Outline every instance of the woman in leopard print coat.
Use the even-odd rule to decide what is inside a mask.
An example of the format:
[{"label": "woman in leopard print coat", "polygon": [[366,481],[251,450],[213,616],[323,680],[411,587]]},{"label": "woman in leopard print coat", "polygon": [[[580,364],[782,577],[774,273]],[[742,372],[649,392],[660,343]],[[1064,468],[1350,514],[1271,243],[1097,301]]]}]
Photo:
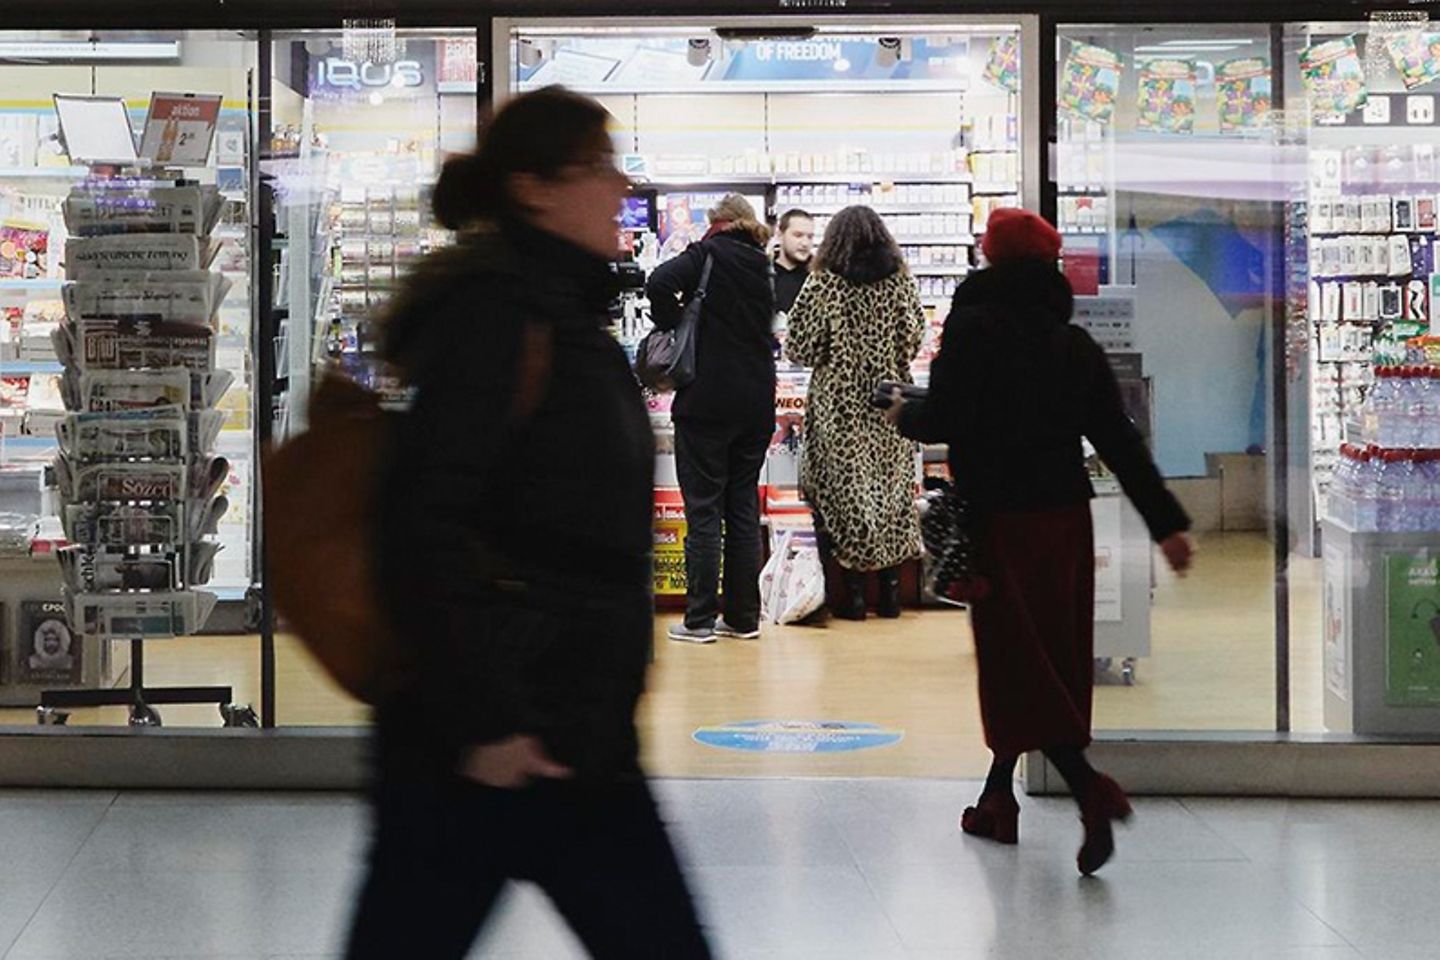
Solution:
[{"label": "woman in leopard print coat", "polygon": [[864,206],[843,209],[829,224],[813,270],[788,317],[786,353],[791,361],[813,368],[807,403],[801,470],[802,491],[814,512],[822,555],[837,561],[844,575],[837,614],[848,619],[865,618],[864,578],[867,571],[880,572],[880,615],[899,616],[899,566],[920,553],[920,536],[915,504],[914,447],[869,402],[877,384],[884,380],[910,382],[910,364],[921,345],[925,320],[916,287],[896,243],[878,214]]}]

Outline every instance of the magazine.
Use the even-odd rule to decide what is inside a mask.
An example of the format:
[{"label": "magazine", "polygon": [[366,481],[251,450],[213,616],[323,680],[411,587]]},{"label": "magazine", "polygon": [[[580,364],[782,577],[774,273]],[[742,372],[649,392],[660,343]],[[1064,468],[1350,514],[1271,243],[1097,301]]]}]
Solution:
[{"label": "magazine", "polygon": [[1229,133],[1260,128],[1267,123],[1272,105],[1272,79],[1269,61],[1263,58],[1244,58],[1223,63],[1216,70],[1216,80],[1221,132]]},{"label": "magazine", "polygon": [[1155,58],[1144,61],[1140,70],[1139,83],[1137,128],[1141,130],[1174,134],[1191,134],[1194,128],[1196,96],[1196,72],[1193,60]]},{"label": "magazine", "polygon": [[113,270],[95,274],[89,279],[68,283],[62,292],[67,316],[73,325],[96,319],[124,319],[196,324],[214,327],[220,306],[232,286],[231,281],[222,274],[203,270],[179,270],[164,272],[137,270]]},{"label": "magazine", "polygon": [[1123,67],[1119,55],[1112,51],[1088,44],[1074,43],[1063,65],[1059,82],[1059,105],[1062,110],[1076,117],[1102,123],[1109,123],[1113,116],[1119,93],[1120,80]]},{"label": "magazine", "polygon": [[18,685],[38,686],[77,685],[82,682],[83,662],[83,637],[72,632],[63,601],[24,600],[19,603],[18,629],[14,645],[14,680]]},{"label": "magazine", "polygon": [[1010,33],[992,40],[982,78],[988,83],[1009,93],[1018,93],[1020,86],[1020,54],[1018,37]]},{"label": "magazine", "polygon": [[130,187],[123,181],[105,182],[88,182],[74,189],[63,203],[63,217],[67,229],[73,236],[84,237],[145,233],[172,233],[208,237],[218,222],[223,209],[224,198],[215,185],[202,185],[153,187],[149,186]]},{"label": "magazine", "polygon": [[1365,105],[1368,101],[1368,90],[1364,72],[1358,53],[1354,35],[1317,44],[1301,51],[1300,58],[1302,76],[1314,113],[1322,116],[1341,117]]},{"label": "magazine", "polygon": [[94,237],[74,237],[67,242],[65,250],[65,275],[71,280],[89,280],[110,271],[199,271],[208,269],[221,249],[221,242],[190,235],[158,234],[141,234]]},{"label": "magazine", "polygon": [[[1417,30],[1388,37],[1388,48],[1395,67],[1408,91],[1440,78],[1440,32],[1428,32]],[[1376,35],[1372,33],[1370,42],[1376,42]]]}]

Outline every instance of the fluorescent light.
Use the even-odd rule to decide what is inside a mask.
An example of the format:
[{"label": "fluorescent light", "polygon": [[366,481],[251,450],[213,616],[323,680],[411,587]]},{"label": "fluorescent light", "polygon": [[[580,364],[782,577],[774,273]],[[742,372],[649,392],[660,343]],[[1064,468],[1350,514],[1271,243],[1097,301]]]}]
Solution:
[{"label": "fluorescent light", "polygon": [[0,41],[0,60],[72,60],[95,61],[142,61],[175,60],[180,58],[180,41],[124,42],[98,41]]},{"label": "fluorescent light", "polygon": [[1180,39],[1161,42],[1160,46],[1191,46],[1224,45],[1233,46],[1253,43],[1253,40],[1241,38],[1233,39]]},{"label": "fluorescent light", "polygon": [[1240,48],[1236,46],[1216,47],[1200,47],[1194,48],[1174,46],[1168,47],[1152,46],[1136,47],[1134,52],[1138,55],[1157,56],[1174,56],[1180,54],[1208,54],[1228,52]]}]

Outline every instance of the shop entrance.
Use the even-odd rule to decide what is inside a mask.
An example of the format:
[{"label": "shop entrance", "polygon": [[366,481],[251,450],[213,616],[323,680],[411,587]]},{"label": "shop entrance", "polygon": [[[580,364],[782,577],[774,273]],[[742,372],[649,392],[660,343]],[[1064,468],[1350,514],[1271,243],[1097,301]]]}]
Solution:
[{"label": "shop entrance", "polygon": [[[637,187],[623,225],[636,262],[648,272],[705,233],[705,210],[727,193],[740,193],[773,225],[797,209],[812,217],[817,244],[840,209],[859,203],[879,212],[902,249],[928,318],[924,341],[911,367],[917,383],[925,383],[954,290],[978,262],[976,249],[991,210],[1038,204],[1038,184],[1027,162],[1038,154],[1034,79],[1023,76],[1024,51],[1035,49],[1031,25],[1012,19],[959,18],[877,24],[855,19],[690,22],[655,20],[640,28],[594,22],[496,22],[494,62],[511,70],[495,89],[514,94],[558,82],[598,98],[613,115],[615,150]],[[974,775],[985,768],[966,615],[937,603],[922,604],[918,561],[903,576],[908,607],[902,619],[812,627],[766,625],[762,639],[693,646],[669,642],[665,631],[683,605],[685,520],[676,474],[669,394],[649,398],[659,449],[656,467],[656,593],[661,612],[651,689],[642,718],[651,769],[670,775]],[[812,517],[800,498],[798,470],[809,370],[780,360],[775,432],[760,479],[767,549],[814,540]],[[649,327],[648,305],[639,289],[626,292],[615,334],[631,355]],[[943,447],[916,454],[916,478],[945,471]]]}]

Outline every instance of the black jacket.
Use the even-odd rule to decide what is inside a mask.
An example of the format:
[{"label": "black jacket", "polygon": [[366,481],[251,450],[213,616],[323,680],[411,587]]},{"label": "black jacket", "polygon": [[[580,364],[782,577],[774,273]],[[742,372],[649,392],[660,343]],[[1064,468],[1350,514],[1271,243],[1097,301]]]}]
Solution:
[{"label": "black jacket", "polygon": [[925,401],[907,403],[901,417],[901,432],[917,440],[949,443],[951,470],[978,513],[1032,511],[1084,503],[1094,495],[1083,459],[1081,437],[1088,438],[1140,512],[1156,542],[1189,528],[1189,518],[1167,489],[1138,430],[1125,413],[1116,379],[1102,350],[1084,330],[1070,324],[1074,299],[1068,283],[1050,262],[1018,261],[974,273],[957,291],[944,330],[941,350],[932,364],[929,396]]},{"label": "black jacket", "polygon": [[380,596],[416,667],[416,682],[380,714],[391,740],[406,741],[446,763],[461,746],[528,732],[541,737],[554,757],[585,776],[606,777],[638,771],[633,715],[652,645],[651,557],[654,446],[649,418],[622,349],[603,328],[615,285],[605,262],[550,234],[513,226],[503,234],[471,239],[429,258],[407,283],[388,321],[387,351],[417,390],[411,411],[404,415],[383,487],[379,534]]},{"label": "black jacket", "polygon": [[714,261],[699,325],[696,352],[697,374],[694,382],[677,392],[672,410],[674,418],[719,421],[769,431],[774,425],[775,368],[773,335],[774,303],[767,255],[748,233],[737,229],[719,233],[690,247],[653,271],[646,286],[653,320],[658,329],[670,330],[679,324],[684,300],[696,291],[707,254]]}]

